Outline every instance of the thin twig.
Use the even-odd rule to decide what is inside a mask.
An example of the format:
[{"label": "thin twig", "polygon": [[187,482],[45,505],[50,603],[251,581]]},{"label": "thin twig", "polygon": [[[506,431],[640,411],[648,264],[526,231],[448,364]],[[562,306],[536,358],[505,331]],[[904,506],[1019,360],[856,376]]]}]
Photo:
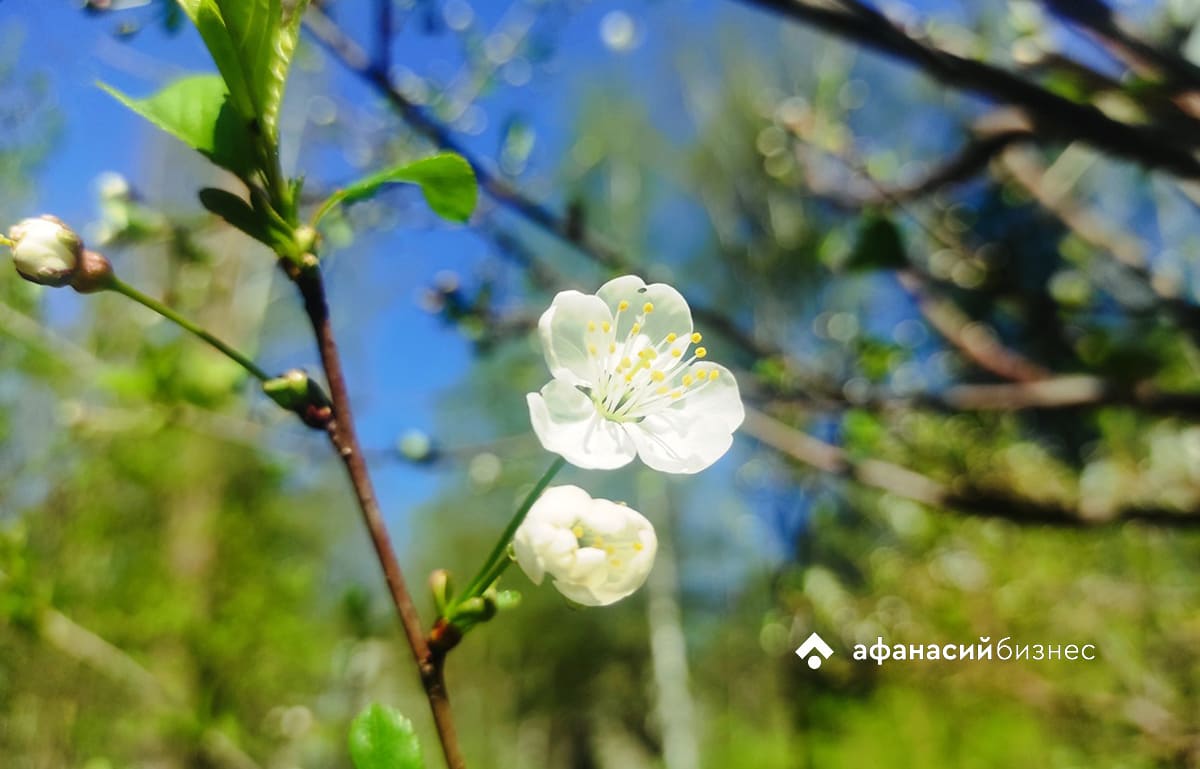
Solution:
[{"label": "thin twig", "polygon": [[362,516],[383,572],[417,667],[433,716],[447,765],[451,769],[464,769],[465,763],[460,751],[444,678],[444,654],[431,650],[390,540],[355,429],[348,390],[332,327],[323,279],[319,267],[311,266],[293,276],[301,293],[317,342],[324,372],[329,385],[333,416],[325,426],[330,442],[344,464],[355,493]]},{"label": "thin twig", "polygon": [[1200,511],[1188,511],[1162,507],[1129,505],[1099,515],[1064,505],[978,488],[956,488],[897,464],[883,460],[855,458],[839,447],[824,442],[754,408],[747,408],[743,431],[776,451],[828,474],[843,477],[863,485],[938,509],[953,510],[979,517],[1004,519],[1023,525],[1040,525],[1065,528],[1086,528],[1136,521],[1158,526],[1187,528],[1200,527]]}]

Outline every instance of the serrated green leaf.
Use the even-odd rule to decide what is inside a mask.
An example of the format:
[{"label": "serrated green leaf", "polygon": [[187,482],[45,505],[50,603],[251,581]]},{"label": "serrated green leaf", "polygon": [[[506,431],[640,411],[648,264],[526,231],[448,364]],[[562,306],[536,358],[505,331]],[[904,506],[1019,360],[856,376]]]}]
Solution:
[{"label": "serrated green leaf", "polygon": [[355,718],[351,725],[348,743],[351,758],[356,769],[423,769],[424,765],[418,739],[410,721],[394,709],[377,704],[373,704]]},{"label": "serrated green leaf", "polygon": [[385,184],[408,183],[419,185],[426,201],[435,213],[449,221],[466,222],[474,211],[478,198],[478,185],[472,168],[465,159],[455,153],[443,153],[379,172],[335,193],[325,201],[314,218],[314,224],[338,204],[348,204],[373,197]]},{"label": "serrated green leaf", "polygon": [[99,86],[130,109],[203,154],[216,164],[244,178],[249,176],[254,168],[254,160],[248,149],[246,124],[229,104],[228,93],[221,78],[215,75],[194,75],[176,80],[152,96],[142,99],[132,98],[103,83]]}]

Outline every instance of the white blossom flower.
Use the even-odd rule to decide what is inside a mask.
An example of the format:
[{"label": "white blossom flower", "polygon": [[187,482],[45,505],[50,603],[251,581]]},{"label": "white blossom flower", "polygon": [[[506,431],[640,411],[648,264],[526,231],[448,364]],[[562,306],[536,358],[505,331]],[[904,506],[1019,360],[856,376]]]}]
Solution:
[{"label": "white blossom flower", "polygon": [[566,485],[549,487],[532,506],[512,540],[517,563],[535,584],[541,584],[546,574],[554,578],[554,587],[571,601],[588,606],[609,605],[633,593],[644,583],[653,563],[657,548],[656,534],[649,521],[631,508],[603,499],[594,499],[578,486]]},{"label": "white blossom flower", "polygon": [[706,360],[707,350],[699,345],[702,335],[694,333],[690,309],[680,293],[662,282],[648,285],[636,276],[623,276],[606,283],[593,296],[574,291],[560,292],[538,322],[545,357],[553,379],[538,392],[527,395],[532,425],[544,448],[587,470],[620,468],[638,455],[651,468],[670,473],[695,473],[708,467],[730,449],[733,433],[744,420],[744,409],[734,377],[725,367]]},{"label": "white blossom flower", "polygon": [[84,249],[81,239],[61,221],[54,217],[46,215],[41,217],[26,219],[11,228],[9,236],[13,243],[12,248],[14,263],[21,276],[30,281],[47,286],[64,286],[72,281]]}]

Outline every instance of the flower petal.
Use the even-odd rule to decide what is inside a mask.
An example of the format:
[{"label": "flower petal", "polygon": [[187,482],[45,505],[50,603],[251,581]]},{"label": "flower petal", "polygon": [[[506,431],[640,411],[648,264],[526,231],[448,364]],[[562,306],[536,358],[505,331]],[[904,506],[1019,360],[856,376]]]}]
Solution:
[{"label": "flower petal", "polygon": [[[745,409],[735,377],[727,368],[719,364],[704,362],[695,366],[693,370],[700,371],[707,371],[707,380],[670,408],[689,414],[689,418],[717,419],[732,432],[740,427],[745,418]],[[716,378],[712,379],[714,372],[718,374]]]},{"label": "flower petal", "polygon": [[587,338],[589,322],[596,325],[611,320],[612,316],[604,302],[597,297],[571,290],[560,292],[540,318],[538,326],[545,359],[553,377],[574,384],[594,386],[599,374],[595,359],[589,355]]},{"label": "flower petal", "polygon": [[691,312],[685,299],[675,288],[663,283],[647,284],[638,276],[628,275],[613,279],[602,286],[596,294],[608,307],[615,317],[621,301],[629,301],[629,309],[621,313],[616,325],[616,336],[618,340],[625,338],[637,317],[642,314],[644,305],[648,303],[653,304],[653,311],[645,316],[639,333],[645,335],[655,344],[672,332],[684,340],[692,333],[693,327]]},{"label": "flower petal", "polygon": [[543,447],[548,451],[559,454],[572,464],[583,469],[615,469],[629,463],[637,454],[633,440],[621,424],[607,420],[600,415],[589,397],[567,382],[559,379],[555,379],[542,388],[540,394],[529,393],[527,397],[532,426]]},{"label": "flower petal", "polygon": [[726,453],[732,444],[732,432],[722,419],[714,417],[696,419],[686,412],[670,409],[648,416],[630,430],[639,456],[648,467],[664,472],[682,474],[693,474],[704,470]]},{"label": "flower petal", "polygon": [[586,491],[576,485],[559,485],[546,488],[532,506],[526,517],[527,522],[543,522],[554,526],[566,528],[570,526],[582,512],[592,505],[593,499]]}]

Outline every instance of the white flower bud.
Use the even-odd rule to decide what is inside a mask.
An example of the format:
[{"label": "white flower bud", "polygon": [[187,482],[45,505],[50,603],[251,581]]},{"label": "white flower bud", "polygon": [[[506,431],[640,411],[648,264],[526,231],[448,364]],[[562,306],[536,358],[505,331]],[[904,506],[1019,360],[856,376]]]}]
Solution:
[{"label": "white flower bud", "polygon": [[13,242],[12,250],[15,266],[21,276],[32,282],[48,286],[63,286],[70,283],[77,269],[83,250],[82,239],[56,217],[44,216],[24,220],[10,230],[9,237]]},{"label": "white flower bud", "polygon": [[588,606],[608,605],[630,595],[644,583],[652,567],[657,548],[656,535],[650,522],[631,508],[603,499],[594,499],[577,486],[549,487],[535,503],[514,536],[513,546],[517,562],[535,584],[540,584],[547,573],[553,577],[555,588],[571,601]]}]

